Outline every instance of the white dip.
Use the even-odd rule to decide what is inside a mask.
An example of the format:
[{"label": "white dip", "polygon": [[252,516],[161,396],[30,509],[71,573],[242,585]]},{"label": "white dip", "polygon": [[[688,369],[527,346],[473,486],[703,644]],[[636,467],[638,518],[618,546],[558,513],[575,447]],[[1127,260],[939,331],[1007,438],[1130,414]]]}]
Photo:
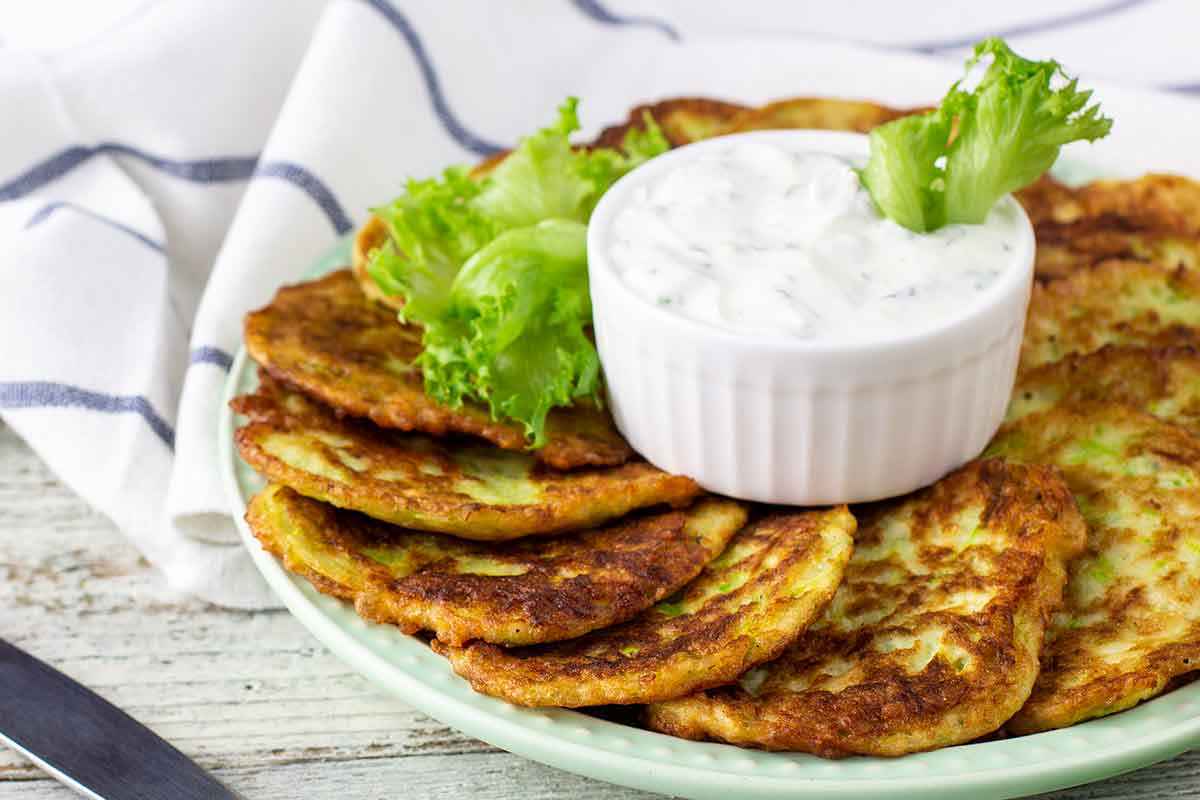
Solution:
[{"label": "white dip", "polygon": [[763,143],[731,142],[728,147],[709,149],[634,188],[625,207],[616,214],[608,239],[610,263],[630,290],[682,317],[737,332],[825,340],[874,339],[928,325],[958,314],[1015,262],[1011,251],[1020,238],[1020,216],[1013,201],[999,202],[983,225],[951,225],[930,234],[916,234],[879,215],[847,158]]}]

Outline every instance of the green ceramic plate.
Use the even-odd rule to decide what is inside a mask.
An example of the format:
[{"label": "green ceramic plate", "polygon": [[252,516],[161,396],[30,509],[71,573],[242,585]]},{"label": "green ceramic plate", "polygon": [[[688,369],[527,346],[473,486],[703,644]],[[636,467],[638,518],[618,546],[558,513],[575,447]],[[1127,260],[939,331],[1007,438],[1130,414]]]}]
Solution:
[{"label": "green ceramic plate", "polygon": [[[692,798],[908,798],[937,790],[939,798],[1008,798],[1092,781],[1166,759],[1200,743],[1200,681],[1117,715],[1062,730],[1009,740],[966,745],[895,759],[853,758],[834,762],[800,754],[767,753],[718,744],[690,742],[564,710],[525,709],[476,693],[422,642],[389,626],[364,622],[347,603],[319,594],[307,581],[285,572],[275,558],[263,551],[243,521],[246,501],[262,486],[262,480],[237,457],[232,442],[235,417],[223,403],[219,434],[223,467],[232,510],[244,540],[266,580],[296,617],[324,644],[362,674],[421,711],[496,746],[555,767],[631,787]],[[252,389],[257,377],[244,349],[237,355],[226,386],[227,398]],[[347,262],[346,242],[318,261],[312,272],[318,275]]]},{"label": "green ceramic plate", "polygon": [[[313,634],[354,668],[407,703],[471,735],[537,761],[613,783],[690,798],[872,798],[940,797],[984,800],[1019,796],[1093,781],[1163,760],[1200,744],[1200,681],[1117,715],[1062,730],[1015,739],[959,746],[891,760],[862,758],[829,761],[798,754],[767,753],[717,744],[684,741],[569,711],[522,709],[475,692],[419,640],[360,619],[347,604],[319,594],[304,580],[286,573],[275,559],[261,549],[242,521],[246,502],[262,482],[236,455],[232,444],[233,416],[223,405],[219,444],[232,512],[257,566],[281,599]],[[1085,161],[1066,153],[1057,170],[1066,181],[1082,181],[1103,174],[1135,175],[1152,169],[1200,175],[1200,153],[1187,133],[1200,125],[1200,104],[1160,94],[1097,86],[1107,111],[1120,121],[1113,136],[1091,149]],[[945,85],[945,73],[921,61],[821,46],[812,48],[812,68],[787,75],[787,88],[773,94],[890,97],[902,101],[939,96]],[[253,387],[255,371],[242,350],[237,357],[225,388],[229,397]],[[348,262],[345,242],[312,266],[315,274]],[[881,63],[877,70],[863,61],[869,57]]]}]

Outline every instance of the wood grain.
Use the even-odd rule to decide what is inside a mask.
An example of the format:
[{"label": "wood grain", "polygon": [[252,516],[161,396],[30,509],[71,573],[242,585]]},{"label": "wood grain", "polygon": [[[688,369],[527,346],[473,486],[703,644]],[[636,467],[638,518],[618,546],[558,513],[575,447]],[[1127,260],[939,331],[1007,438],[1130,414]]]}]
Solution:
[{"label": "wood grain", "polygon": [[[76,678],[135,716],[252,800],[295,800],[299,798],[429,798],[624,800],[649,796],[541,766],[474,740],[379,693],[326,651],[285,612],[236,613],[174,594],[112,526],[61,485],[29,449],[0,422],[0,635]],[[1199,750],[1164,764],[1091,786],[1052,795],[1057,800],[1176,800],[1200,797],[1200,754]],[[68,800],[74,796],[10,750],[0,748],[0,800]]]}]

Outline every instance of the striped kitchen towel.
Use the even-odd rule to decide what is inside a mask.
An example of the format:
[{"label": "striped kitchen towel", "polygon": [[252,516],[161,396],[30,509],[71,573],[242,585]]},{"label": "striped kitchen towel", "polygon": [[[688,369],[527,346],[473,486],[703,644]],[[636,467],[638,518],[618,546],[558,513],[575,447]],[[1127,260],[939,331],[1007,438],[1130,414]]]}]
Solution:
[{"label": "striped kitchen towel", "polygon": [[[226,375],[239,344],[241,316],[304,271],[408,178],[487,156],[547,121],[565,95],[579,95],[587,128],[618,120],[638,101],[688,93],[755,103],[796,94],[860,95],[899,105],[933,102],[956,75],[969,43],[989,34],[1005,34],[1022,53],[1059,58],[1088,78],[1200,93],[1200,52],[1191,41],[1200,17],[1193,0],[1079,0],[1057,3],[1023,0],[984,6],[931,0],[865,5],[775,2],[695,3],[688,0],[543,0],[524,2],[360,0],[163,0],[145,3],[117,26],[66,51],[31,55],[10,40],[0,51],[0,98],[4,112],[0,156],[0,415],[82,496],[112,519],[175,587],[225,605],[254,608],[273,604],[237,539],[219,477],[216,419]],[[1117,112],[1117,136],[1146,137],[1146,159],[1129,171],[1155,168],[1154,137],[1194,135],[1195,127],[1124,121]],[[1139,95],[1105,89],[1105,104],[1134,109]]]}]

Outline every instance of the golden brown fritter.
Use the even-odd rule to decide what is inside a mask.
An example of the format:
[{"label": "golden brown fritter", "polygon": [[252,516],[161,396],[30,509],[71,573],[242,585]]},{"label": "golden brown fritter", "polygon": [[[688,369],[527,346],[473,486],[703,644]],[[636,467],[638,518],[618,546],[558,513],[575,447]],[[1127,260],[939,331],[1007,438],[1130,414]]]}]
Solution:
[{"label": "golden brown fritter", "polygon": [[359,286],[368,299],[396,310],[402,309],[404,303],[403,298],[397,295],[387,295],[369,275],[368,269],[372,252],[387,243],[388,233],[385,223],[373,213],[364,225],[356,232],[352,249],[351,271]]},{"label": "golden brown fritter", "polygon": [[[383,427],[439,435],[458,433],[475,435],[507,450],[525,450],[528,441],[520,423],[493,420],[485,407],[468,403],[457,409],[439,404],[425,394],[422,375],[412,362],[422,350],[420,328],[399,324],[393,311],[367,300],[348,270],[338,271],[319,279],[281,288],[270,305],[247,315],[243,330],[248,353],[272,376],[299,389],[343,413],[366,418]],[[615,428],[608,412],[586,404],[552,411],[547,421],[547,443],[533,454],[541,461],[559,469],[622,464],[634,454]]]},{"label": "golden brown fritter", "polygon": [[1072,563],[1064,607],[1054,615],[1043,657],[1043,667],[1028,702],[1004,727],[1016,735],[1067,726],[1084,720],[1117,712],[1164,691],[1173,679],[1200,666],[1200,533],[1195,522],[1200,514],[1200,442],[1184,430],[1137,410],[1114,404],[1064,405],[1026,416],[1002,428],[987,452],[1017,461],[1055,464],[1060,467],[1088,524],[1087,551]]},{"label": "golden brown fritter", "polygon": [[786,99],[770,103],[762,107],[744,110],[731,121],[724,133],[733,133],[769,129],[815,129],[866,133],[879,125],[914,112],[883,106],[872,102],[820,97]]},{"label": "golden brown fritter", "polygon": [[739,685],[715,689],[649,707],[647,721],[652,729],[691,739],[711,739],[774,750],[798,750],[829,757],[859,754],[894,756],[965,742],[999,728],[1027,699],[1038,671],[1038,656],[1048,616],[1061,603],[1066,561],[1083,547],[1084,525],[1062,480],[1052,468],[1013,466],[994,459],[972,463],[915,496],[874,506],[861,513],[855,551],[842,584],[823,616],[781,658],[743,675]]},{"label": "golden brown fritter", "polygon": [[1183,266],[1194,270],[1200,263],[1200,183],[1178,176],[1150,174],[1135,180],[1122,181],[1112,180],[1097,181],[1078,188],[1071,188],[1047,176],[1016,193],[1033,221],[1038,244],[1036,274],[1040,280],[1054,280],[1109,259],[1152,261],[1170,267]]},{"label": "golden brown fritter", "polygon": [[1127,230],[1167,232],[1191,236],[1200,235],[1200,182],[1183,176],[1151,173],[1132,180],[1098,180],[1079,187],[1070,187],[1047,175],[1016,193],[1036,227],[1046,224],[1067,225],[1088,221],[1095,227],[1107,226]]},{"label": "golden brown fritter", "polygon": [[1158,346],[1189,344],[1200,340],[1200,274],[1181,268],[1170,269],[1151,263],[1132,261],[1109,261],[1048,284],[1034,286],[1025,329],[1020,368],[1022,372],[1076,353],[1089,353],[1107,344],[1128,344]]},{"label": "golden brown fritter", "polygon": [[1009,422],[1062,403],[1109,402],[1131,406],[1200,434],[1200,351],[1190,347],[1158,348],[1109,345],[1089,354],[1076,354],[1029,371],[1019,379],[1014,390],[1007,416]]},{"label": "golden brown fritter", "polygon": [[456,672],[469,680],[474,689],[519,705],[576,707],[593,705],[641,703],[675,697],[695,690],[732,681],[749,668],[772,658],[793,641],[823,609],[839,583],[853,547],[854,518],[844,506],[836,509],[773,515],[751,524],[734,538],[724,553],[678,594],[630,621],[574,640],[525,648],[507,649],[479,642],[460,649],[435,641],[435,648],[449,658]]},{"label": "golden brown fritter", "polygon": [[1138,230],[1170,232],[1193,236],[1200,235],[1200,182],[1183,176],[1164,174],[1148,174],[1133,180],[1097,180],[1076,190],[1085,218],[1117,217]]},{"label": "golden brown fritter", "polygon": [[523,645],[567,639],[629,619],[693,579],[745,523],[745,511],[737,502],[714,499],[702,500],[688,510],[642,516],[570,536],[532,542],[485,544],[408,530],[312,500],[282,486],[270,485],[250,501],[246,519],[265,549],[281,559],[288,570],[307,578],[322,592],[353,602],[359,615],[374,621],[396,624],[407,633],[430,630],[442,641],[459,645],[475,639],[509,645]]},{"label": "golden brown fritter", "polygon": [[1047,172],[1033,183],[1017,191],[1014,195],[1024,208],[1036,232],[1042,225],[1065,224],[1076,222],[1083,216],[1084,212],[1075,189],[1057,180]]},{"label": "golden brown fritter", "polygon": [[591,143],[591,147],[620,147],[629,129],[644,130],[644,118],[648,113],[662,130],[671,146],[676,147],[729,132],[730,125],[740,113],[750,110],[745,106],[719,100],[704,98],[685,97],[667,99],[654,103],[638,105],[632,109],[625,122],[607,128]]},{"label": "golden brown fritter", "polygon": [[1038,279],[1044,281],[1066,277],[1075,272],[1092,267],[1103,261],[1114,259],[1154,262],[1168,268],[1182,267],[1189,270],[1200,269],[1200,238],[1166,233],[1133,231],[1110,225],[1089,221],[1064,226],[1042,225],[1036,230],[1037,240],[1035,274]]},{"label": "golden brown fritter", "polygon": [[566,472],[539,467],[532,455],[459,440],[435,440],[423,435],[382,430],[364,421],[340,417],[320,404],[267,378],[254,394],[236,398],[231,404],[235,411],[248,417],[251,423],[236,430],[235,439],[242,458],[271,481],[286,485],[305,495],[400,525],[484,541],[499,541],[533,535],[547,535],[596,525],[639,508],[660,504],[683,505],[700,493],[699,487],[689,478],[669,475],[644,462]]}]

